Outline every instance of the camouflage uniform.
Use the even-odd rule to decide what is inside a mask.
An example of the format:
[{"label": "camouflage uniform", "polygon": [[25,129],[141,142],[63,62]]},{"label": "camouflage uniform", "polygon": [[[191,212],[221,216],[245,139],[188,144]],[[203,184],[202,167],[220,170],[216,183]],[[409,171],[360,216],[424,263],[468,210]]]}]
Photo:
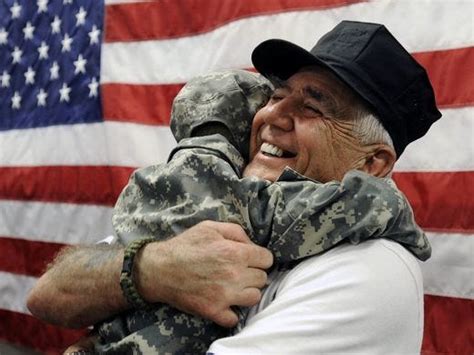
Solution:
[{"label": "camouflage uniform", "polygon": [[[343,241],[358,243],[366,239],[380,237],[389,238],[402,244],[422,260],[428,259],[431,251],[426,237],[416,224],[406,199],[390,179],[379,179],[358,171],[349,171],[341,182],[317,183],[287,167],[275,183],[253,177],[241,177],[245,162],[237,148],[247,147],[251,121],[255,112],[266,100],[267,83],[262,78],[248,72],[232,71],[197,79],[186,85],[174,102],[171,126],[180,144],[172,151],[168,164],[152,166],[136,171],[117,202],[113,219],[115,230],[120,241],[125,244],[137,238],[151,236],[161,240],[175,235],[204,220],[224,221],[240,224],[255,243],[265,246],[273,252],[276,266],[282,266],[325,251]],[[104,345],[97,345],[97,351],[115,353],[204,353],[216,338],[231,335],[231,331],[206,320],[180,312],[167,305],[157,304],[150,309],[142,310],[131,309],[96,327]],[[218,123],[205,128],[205,132],[214,132],[215,125],[224,133],[188,138],[210,122]],[[241,310],[241,320],[246,312]]]}]

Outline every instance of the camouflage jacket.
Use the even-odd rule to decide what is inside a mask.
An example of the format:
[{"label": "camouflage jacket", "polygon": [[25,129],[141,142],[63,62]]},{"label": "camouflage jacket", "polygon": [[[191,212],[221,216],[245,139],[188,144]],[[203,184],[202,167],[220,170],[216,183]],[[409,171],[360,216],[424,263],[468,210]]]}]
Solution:
[{"label": "camouflage jacket", "polygon": [[[317,183],[287,168],[275,183],[252,177],[241,177],[244,163],[238,151],[220,135],[183,139],[174,150],[168,163],[149,167],[136,171],[121,195],[115,209],[113,221],[118,238],[124,245],[139,237],[152,236],[158,239],[168,238],[206,219],[238,223],[242,226],[253,241],[270,249],[275,256],[275,262],[280,265],[321,253],[344,241],[358,243],[366,239],[382,237],[394,240],[402,244],[421,260],[428,259],[431,249],[424,234],[414,221],[412,211],[406,199],[390,179],[379,179],[358,171],[349,171],[341,182]],[[98,351],[114,353],[204,353],[213,341],[220,337],[229,335],[229,331],[203,319],[182,313],[166,305],[158,304],[151,310],[130,310],[97,327],[105,345],[97,346]]]}]

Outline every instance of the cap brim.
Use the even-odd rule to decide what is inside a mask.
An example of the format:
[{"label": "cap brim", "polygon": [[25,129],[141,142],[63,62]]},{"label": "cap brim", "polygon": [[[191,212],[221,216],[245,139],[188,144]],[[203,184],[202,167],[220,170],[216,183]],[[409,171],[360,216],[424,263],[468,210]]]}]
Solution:
[{"label": "cap brim", "polygon": [[285,80],[300,70],[301,68],[314,65],[322,65],[326,67],[328,66],[303,48],[285,40],[277,39],[270,39],[259,44],[252,53],[252,62],[257,71],[268,78],[272,76]]}]

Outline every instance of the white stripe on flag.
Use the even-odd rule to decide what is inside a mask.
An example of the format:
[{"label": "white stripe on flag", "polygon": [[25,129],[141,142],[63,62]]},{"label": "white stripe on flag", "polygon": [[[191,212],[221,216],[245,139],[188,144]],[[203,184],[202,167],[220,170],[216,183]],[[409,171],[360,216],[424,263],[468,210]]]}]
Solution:
[{"label": "white stripe on flag", "polygon": [[430,129],[426,135],[408,146],[395,167],[395,171],[470,171],[474,170],[474,107],[466,107],[462,108],[441,110],[443,117],[432,125]]},{"label": "white stripe on flag", "polygon": [[[78,165],[106,165],[132,167],[140,167],[165,162],[175,142],[168,126],[152,126],[115,122],[61,126],[15,131],[0,132],[0,165],[7,166]],[[473,143],[472,137],[474,133],[474,107],[442,110],[444,117],[435,123],[426,136],[408,146],[405,152],[396,165],[396,171],[465,171],[474,170]],[[51,145],[44,145],[45,141],[51,142]],[[50,149],[54,145],[59,149]]]},{"label": "white stripe on flag", "polygon": [[30,314],[26,306],[26,299],[29,292],[32,288],[37,279],[37,278],[28,276],[18,275],[0,271],[0,290],[2,290],[2,294],[0,298],[0,309],[8,310],[23,313]]},{"label": "white stripe on flag", "polygon": [[424,282],[424,290],[426,294],[463,298],[474,299],[474,284],[473,280],[474,270],[474,239],[473,235],[453,234],[427,233],[427,235],[432,247],[432,257],[427,261],[421,264]]},{"label": "white stripe on flag", "polygon": [[0,133],[0,166],[32,166],[55,165],[105,165],[135,167],[148,166],[166,161],[170,151],[176,143],[168,126],[151,126],[127,123],[108,122],[104,123],[68,125],[42,128],[8,131]]},{"label": "white stripe on flag", "polygon": [[179,83],[184,82],[197,75],[210,71],[223,68],[251,68],[250,54],[257,44],[269,38],[280,38],[292,41],[307,49],[311,49],[316,40],[339,22],[341,18],[384,23],[409,52],[429,51],[440,49],[449,49],[470,46],[474,43],[472,17],[472,2],[468,1],[452,3],[445,1],[431,2],[429,7],[425,1],[417,1],[379,1],[372,3],[363,3],[317,11],[306,11],[286,12],[273,15],[257,16],[234,21],[207,33],[175,39],[128,42],[104,43],[102,54],[102,63],[108,63],[101,68],[101,82],[106,83],[153,84],[162,83]]},{"label": "white stripe on flag", "polygon": [[[474,251],[474,238],[465,235],[449,234],[428,233],[428,237],[433,247],[433,255],[431,259],[421,264],[425,287],[425,293],[432,295],[470,299],[474,298],[474,292],[472,280],[472,274],[474,270],[474,266],[472,258]],[[27,312],[25,304],[27,294],[37,278],[12,274],[4,272],[0,272],[0,288],[2,291],[2,297],[0,297],[0,308],[24,313]],[[97,234],[94,239],[89,238],[89,242],[95,242],[101,239]],[[76,242],[81,242],[65,238],[63,242],[67,243]]]},{"label": "white stripe on flag", "polygon": [[113,234],[111,219],[112,213],[112,208],[99,206],[58,203],[31,202],[0,200],[0,236],[11,237],[35,241],[42,241],[69,244],[94,243],[108,235]]}]

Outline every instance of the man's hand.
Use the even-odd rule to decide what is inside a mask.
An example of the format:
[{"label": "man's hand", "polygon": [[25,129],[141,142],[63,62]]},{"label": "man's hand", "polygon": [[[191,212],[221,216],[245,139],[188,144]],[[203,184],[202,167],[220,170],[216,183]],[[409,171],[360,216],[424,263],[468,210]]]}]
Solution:
[{"label": "man's hand", "polygon": [[266,284],[267,276],[265,270],[273,264],[272,254],[266,249],[251,242],[241,227],[235,224],[209,221],[205,221],[191,228],[179,235],[164,242],[150,243],[138,254],[135,266],[138,288],[143,297],[150,302],[165,302],[185,312],[201,316],[211,320],[222,326],[230,327],[235,325],[238,320],[237,315],[232,311],[231,306],[252,306],[261,299],[261,288]]}]

